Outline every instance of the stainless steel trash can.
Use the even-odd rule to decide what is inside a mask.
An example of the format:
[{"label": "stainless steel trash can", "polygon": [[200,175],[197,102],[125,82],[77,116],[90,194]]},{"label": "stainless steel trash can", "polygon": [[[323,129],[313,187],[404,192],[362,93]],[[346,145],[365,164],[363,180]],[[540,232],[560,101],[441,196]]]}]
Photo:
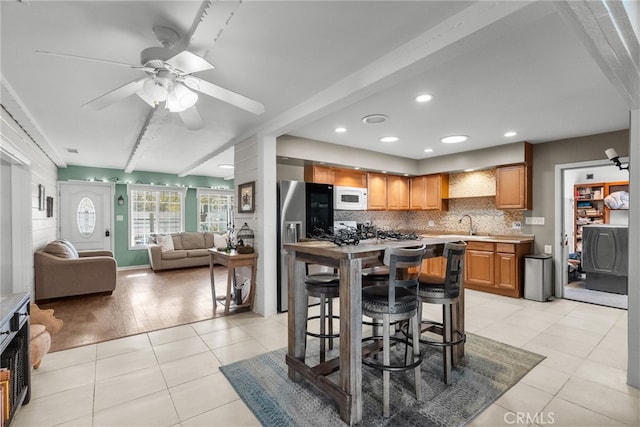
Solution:
[{"label": "stainless steel trash can", "polygon": [[524,298],[542,302],[546,301],[552,296],[553,290],[553,260],[551,255],[547,254],[533,254],[525,256]]}]

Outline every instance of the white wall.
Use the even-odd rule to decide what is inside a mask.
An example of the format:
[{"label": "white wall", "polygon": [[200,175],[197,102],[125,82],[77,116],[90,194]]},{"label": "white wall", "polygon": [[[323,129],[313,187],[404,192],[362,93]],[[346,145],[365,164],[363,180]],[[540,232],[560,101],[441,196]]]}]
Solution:
[{"label": "white wall", "polygon": [[[20,247],[13,246],[19,257],[12,267],[18,271],[19,280],[14,280],[12,292],[34,292],[33,273],[33,251],[41,248],[57,237],[57,217],[56,202],[58,198],[56,192],[57,167],[4,109],[4,106],[0,112],[1,125],[0,130],[2,147],[4,151],[14,154],[29,166],[22,168],[14,168],[12,175],[12,187],[14,191],[11,196],[12,211],[12,230],[14,234],[13,239]],[[46,211],[39,211],[38,188],[39,184],[44,186],[46,194],[54,197],[54,210],[53,217],[46,218]],[[28,201],[21,203],[21,194],[28,194]]]}]

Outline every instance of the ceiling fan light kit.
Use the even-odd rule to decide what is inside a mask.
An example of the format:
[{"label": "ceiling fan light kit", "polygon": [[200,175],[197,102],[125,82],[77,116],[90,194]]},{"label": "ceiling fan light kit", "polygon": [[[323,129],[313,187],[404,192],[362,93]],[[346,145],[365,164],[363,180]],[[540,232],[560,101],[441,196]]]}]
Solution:
[{"label": "ceiling fan light kit", "polygon": [[194,130],[202,128],[204,123],[195,105],[198,100],[198,92],[202,93],[254,114],[263,114],[264,105],[256,101],[192,75],[194,73],[213,69],[214,65],[210,63],[204,58],[187,50],[178,50],[176,43],[180,40],[178,33],[169,27],[154,27],[154,33],[162,45],[143,49],[140,55],[141,66],[115,61],[42,51],[35,51],[40,54],[67,57],[124,66],[144,71],[147,75],[100,96],[86,103],[82,107],[91,110],[99,110],[132,95],[137,95],[150,106],[154,108],[164,101],[168,111],[180,113],[180,117],[187,128]]}]

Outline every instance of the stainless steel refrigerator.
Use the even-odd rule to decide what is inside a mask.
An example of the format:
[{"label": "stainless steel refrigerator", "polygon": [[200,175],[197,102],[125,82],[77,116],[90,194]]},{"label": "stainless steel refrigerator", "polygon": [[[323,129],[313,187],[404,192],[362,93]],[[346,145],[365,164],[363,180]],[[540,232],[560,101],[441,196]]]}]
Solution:
[{"label": "stainless steel refrigerator", "polygon": [[278,311],[288,311],[288,260],[287,251],[282,246],[286,243],[293,243],[321,232],[329,232],[333,224],[333,186],[326,184],[307,183],[298,181],[282,181],[278,182],[278,203],[279,207],[278,220]]}]

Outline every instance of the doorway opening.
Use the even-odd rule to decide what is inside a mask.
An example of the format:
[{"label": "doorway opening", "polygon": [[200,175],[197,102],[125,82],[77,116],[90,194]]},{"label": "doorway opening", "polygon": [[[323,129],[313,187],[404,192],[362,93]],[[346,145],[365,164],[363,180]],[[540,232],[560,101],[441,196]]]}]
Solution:
[{"label": "doorway opening", "polygon": [[[560,165],[561,193],[562,212],[560,221],[562,256],[560,262],[563,271],[558,276],[561,286],[556,287],[556,294],[560,291],[563,298],[600,305],[624,309],[628,309],[628,298],[626,288],[626,278],[615,274],[603,274],[593,267],[593,260],[614,263],[619,259],[626,256],[628,245],[626,238],[628,228],[628,201],[625,210],[623,206],[615,207],[620,197],[628,197],[628,173],[604,161]],[[600,235],[602,230],[624,233],[625,238],[620,240],[615,233],[612,240],[618,240],[623,243],[616,248],[604,246],[594,255],[595,244],[589,239],[596,234]]]}]

